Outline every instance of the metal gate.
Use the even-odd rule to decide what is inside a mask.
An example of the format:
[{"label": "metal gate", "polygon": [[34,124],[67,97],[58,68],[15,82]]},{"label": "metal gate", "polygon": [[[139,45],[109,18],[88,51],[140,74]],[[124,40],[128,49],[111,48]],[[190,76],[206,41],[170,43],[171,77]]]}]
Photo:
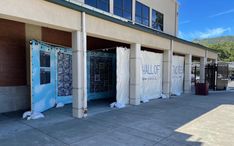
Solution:
[{"label": "metal gate", "polygon": [[205,69],[205,74],[206,82],[210,83],[209,84],[209,89],[217,90],[216,89],[216,83],[217,73],[218,67],[217,69],[217,64],[208,64]]},{"label": "metal gate", "polygon": [[206,82],[210,83],[209,84],[209,89],[218,90],[225,90],[227,88],[228,80],[229,71],[228,64],[226,63],[219,63],[217,64],[208,64],[205,69],[206,71],[205,75],[206,79]]}]

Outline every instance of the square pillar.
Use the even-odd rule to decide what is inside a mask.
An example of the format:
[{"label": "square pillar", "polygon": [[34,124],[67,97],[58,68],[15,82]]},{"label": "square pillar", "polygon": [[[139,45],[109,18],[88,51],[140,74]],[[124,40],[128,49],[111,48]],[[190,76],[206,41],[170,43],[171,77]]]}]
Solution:
[{"label": "square pillar", "polygon": [[200,83],[205,83],[205,69],[207,62],[207,58],[205,57],[201,57],[200,60]]},{"label": "square pillar", "polygon": [[85,34],[79,31],[76,31],[72,33],[72,50],[73,48],[72,55],[72,78],[73,78],[72,82],[73,90],[72,89],[73,96],[73,100],[72,107],[73,117],[77,118],[81,118],[85,117],[87,110],[87,105],[86,90],[85,86],[86,87],[85,83],[86,81],[86,67],[85,63],[86,55],[86,48],[83,46],[87,46],[86,45],[83,35]]},{"label": "square pillar", "polygon": [[185,71],[184,86],[184,93],[191,93],[191,79],[192,65],[192,56],[191,54],[187,54],[186,56],[185,54]]},{"label": "square pillar", "polygon": [[163,94],[168,98],[170,97],[171,93],[171,79],[172,63],[172,54],[173,56],[172,50],[165,50],[163,54]]},{"label": "square pillar", "polygon": [[141,85],[141,52],[141,45],[139,44],[133,44],[131,45],[130,54],[130,104],[133,105],[139,105],[140,103]]}]

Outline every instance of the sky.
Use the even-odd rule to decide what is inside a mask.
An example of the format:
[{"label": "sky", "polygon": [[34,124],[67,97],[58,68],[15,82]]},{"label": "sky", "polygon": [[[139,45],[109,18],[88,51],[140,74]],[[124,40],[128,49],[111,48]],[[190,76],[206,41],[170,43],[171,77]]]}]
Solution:
[{"label": "sky", "polygon": [[234,35],[234,0],[178,0],[179,4],[179,37],[183,39],[191,41],[195,39],[199,39],[212,38],[221,36]]}]

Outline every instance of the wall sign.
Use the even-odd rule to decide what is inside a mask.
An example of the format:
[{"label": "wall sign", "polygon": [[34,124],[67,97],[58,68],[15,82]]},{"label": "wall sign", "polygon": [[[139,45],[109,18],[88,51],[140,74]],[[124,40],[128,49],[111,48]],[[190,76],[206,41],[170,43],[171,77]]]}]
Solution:
[{"label": "wall sign", "polygon": [[171,83],[172,81],[171,89],[171,93],[175,95],[179,95],[183,93],[184,83],[184,57],[180,56],[173,56],[172,67],[172,76]]},{"label": "wall sign", "polygon": [[163,56],[162,54],[145,51],[142,51],[142,85],[141,98],[145,100],[146,99],[155,99],[161,97],[162,91],[162,70],[163,60]]}]

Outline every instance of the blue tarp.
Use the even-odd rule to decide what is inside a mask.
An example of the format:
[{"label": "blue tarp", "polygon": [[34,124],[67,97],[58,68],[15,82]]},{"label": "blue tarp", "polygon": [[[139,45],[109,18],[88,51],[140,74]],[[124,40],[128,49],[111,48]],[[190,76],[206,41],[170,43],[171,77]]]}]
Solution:
[{"label": "blue tarp", "polygon": [[34,112],[42,112],[49,109],[53,107],[58,103],[62,103],[64,104],[71,103],[72,101],[72,51],[70,48],[66,48],[50,45],[40,41],[32,40],[31,43],[31,52],[32,50],[31,63],[32,72],[31,81],[31,110]]}]

